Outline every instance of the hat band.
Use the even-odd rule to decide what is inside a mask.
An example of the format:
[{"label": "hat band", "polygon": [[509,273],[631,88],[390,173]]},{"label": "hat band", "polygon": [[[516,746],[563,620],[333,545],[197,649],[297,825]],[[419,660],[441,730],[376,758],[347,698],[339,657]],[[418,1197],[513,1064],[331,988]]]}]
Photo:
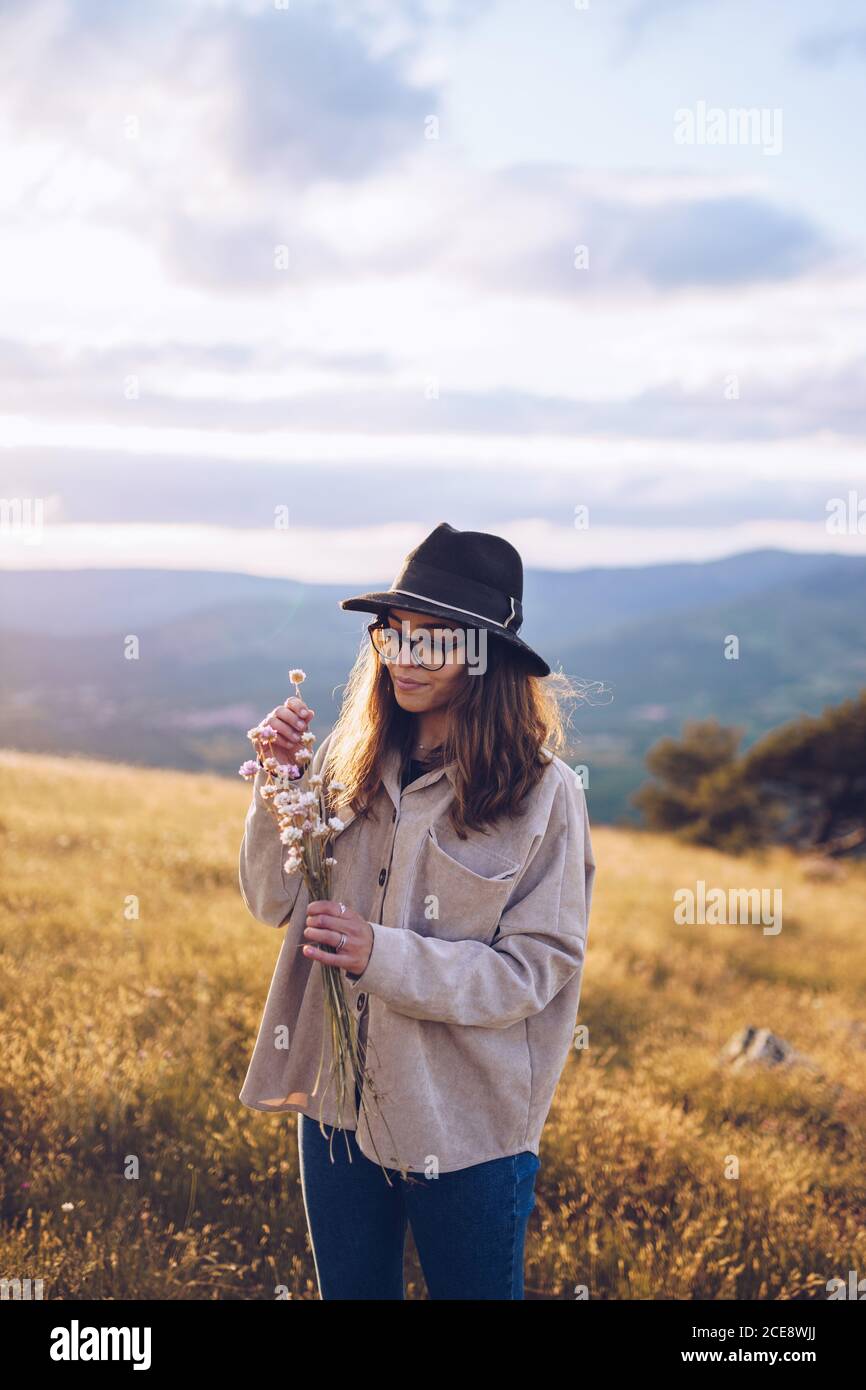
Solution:
[{"label": "hat band", "polygon": [[463,608],[449,601],[445,601],[403,589],[391,589],[390,592],[419,599],[480,619],[484,622],[508,630],[508,625],[516,615],[515,602],[513,597],[509,595],[511,610],[505,622],[499,622],[486,615]]}]

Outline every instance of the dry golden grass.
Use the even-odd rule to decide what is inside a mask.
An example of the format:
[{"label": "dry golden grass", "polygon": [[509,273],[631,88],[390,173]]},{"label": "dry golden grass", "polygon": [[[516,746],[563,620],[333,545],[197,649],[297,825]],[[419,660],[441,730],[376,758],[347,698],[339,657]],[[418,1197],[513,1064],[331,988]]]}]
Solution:
[{"label": "dry golden grass", "polygon": [[[0,991],[4,1016],[0,1277],[43,1278],[46,1298],[272,1299],[281,1285],[297,1300],[316,1297],[298,1180],[294,1117],[261,1116],[237,1100],[282,934],[251,919],[239,896],[235,866],[250,788],[217,778],[8,753],[0,755],[3,861]],[[527,1297],[571,1299],[582,1285],[594,1299],[826,1298],[827,1279],[866,1269],[866,1105],[866,1031],[860,1023],[866,980],[866,943],[862,928],[866,866],[850,866],[840,881],[815,881],[787,852],[740,860],[657,837],[597,827],[593,835],[598,871],[581,1011],[590,1046],[569,1058],[543,1139],[537,1197],[527,1244]],[[674,926],[672,893],[702,877],[709,885],[783,888],[785,917],[781,935],[765,937],[757,926]],[[734,1031],[749,1023],[769,1027],[812,1058],[817,1069],[728,1071],[717,1052]],[[426,1296],[413,1251],[409,1248],[409,1297]],[[140,899],[140,920],[123,915],[129,894]],[[137,1180],[125,1177],[130,1155],[141,1165]]]}]

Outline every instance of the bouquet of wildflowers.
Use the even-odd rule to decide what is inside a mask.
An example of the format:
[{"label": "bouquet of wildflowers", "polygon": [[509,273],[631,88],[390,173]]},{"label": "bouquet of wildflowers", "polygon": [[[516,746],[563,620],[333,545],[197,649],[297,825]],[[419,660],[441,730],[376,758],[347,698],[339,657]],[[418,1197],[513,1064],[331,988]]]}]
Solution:
[{"label": "bouquet of wildflowers", "polygon": [[[247,732],[261,760],[248,759],[239,770],[242,777],[252,781],[260,764],[268,774],[260,793],[276,820],[281,842],[286,846],[285,872],[302,874],[311,901],[331,899],[332,893],[332,871],[337,862],[331,853],[333,838],[345,827],[339,817],[330,813],[329,804],[333,794],[345,790],[343,784],[331,780],[326,787],[323,775],[303,771],[311,761],[315,736],[309,730],[302,734],[294,763],[282,765],[270,751],[278,735],[276,729],[264,722]],[[324,1064],[325,1040],[331,1038],[331,1072],[319,1106],[333,1081],[336,1088],[337,1127],[342,1129],[347,1099],[357,1086],[362,1108],[367,1113],[368,1095],[382,1114],[378,1095],[362,1060],[355,1013],[346,1000],[342,971],[324,966],[324,1024],[321,1056],[313,1093],[317,1092]],[[306,674],[296,667],[288,674],[297,694]],[[322,944],[321,950],[336,953],[337,947]]]}]

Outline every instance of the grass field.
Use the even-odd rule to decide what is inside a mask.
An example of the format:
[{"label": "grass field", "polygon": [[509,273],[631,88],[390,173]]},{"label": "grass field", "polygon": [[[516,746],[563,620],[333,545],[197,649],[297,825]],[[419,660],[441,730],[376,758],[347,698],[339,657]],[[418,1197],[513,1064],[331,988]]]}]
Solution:
[{"label": "grass field", "polygon": [[[294,1300],[317,1297],[300,1195],[294,1117],[253,1113],[237,1100],[282,934],[251,919],[238,893],[237,856],[250,789],[242,782],[71,759],[0,753],[0,836],[3,846],[0,976],[4,1046],[0,1088],[0,1278],[43,1278],[45,1298],[274,1299],[282,1286]],[[866,865],[848,866],[841,881],[813,881],[787,851],[741,860],[631,831],[595,827],[593,841],[598,868],[580,1015],[590,1045],[569,1058],[545,1132],[526,1262],[527,1298],[574,1299],[580,1286],[597,1299],[824,1299],[829,1278],[866,1275],[866,941],[863,911]],[[673,892],[698,880],[723,887],[781,887],[784,929],[772,937],[754,925],[674,926]],[[729,1070],[718,1058],[726,1039],[748,1023],[768,1027],[813,1059],[815,1068]],[[413,1248],[407,1252],[408,1296],[427,1297]],[[140,904],[137,921],[124,915],[132,894]]]}]

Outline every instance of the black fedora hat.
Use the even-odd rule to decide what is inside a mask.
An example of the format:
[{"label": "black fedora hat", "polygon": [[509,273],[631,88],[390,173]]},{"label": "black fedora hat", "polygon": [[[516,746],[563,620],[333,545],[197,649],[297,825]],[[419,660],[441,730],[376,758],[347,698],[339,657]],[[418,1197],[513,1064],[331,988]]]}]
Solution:
[{"label": "black fedora hat", "polygon": [[516,649],[531,674],[543,677],[550,674],[550,666],[516,634],[522,624],[523,566],[518,550],[502,537],[483,532],[460,531],[443,521],[407,555],[390,588],[341,600],[342,609],[377,612],[392,607],[449,619],[460,626],[481,627]]}]

